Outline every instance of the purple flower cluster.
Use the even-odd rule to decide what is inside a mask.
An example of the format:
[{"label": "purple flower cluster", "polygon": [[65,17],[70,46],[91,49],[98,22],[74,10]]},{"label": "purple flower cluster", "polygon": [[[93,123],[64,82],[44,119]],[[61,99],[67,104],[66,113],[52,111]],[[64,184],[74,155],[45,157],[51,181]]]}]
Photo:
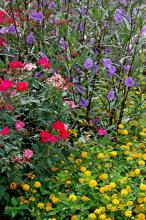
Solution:
[{"label": "purple flower cluster", "polygon": [[97,125],[99,123],[99,119],[95,116],[92,121],[93,121],[94,125]]},{"label": "purple flower cluster", "polygon": [[32,45],[34,44],[34,37],[33,32],[30,32],[26,39],[27,44]]},{"label": "purple flower cluster", "polygon": [[82,98],[79,103],[80,106],[84,108],[88,106],[89,102],[89,101],[83,98]]},{"label": "purple flower cluster", "polygon": [[84,30],[84,23],[82,21],[79,26],[79,29],[82,33]]},{"label": "purple flower cluster", "polygon": [[9,28],[9,33],[15,34],[16,33],[16,29],[15,25],[11,25]]},{"label": "purple flower cluster", "polygon": [[120,0],[120,4],[121,3],[125,5],[127,5],[127,0]]},{"label": "purple flower cluster", "polygon": [[145,35],[146,37],[146,25],[142,28],[141,33],[144,37]]},{"label": "purple flower cluster", "polygon": [[106,59],[103,59],[103,66],[109,70],[109,77],[113,77],[115,74],[116,70],[115,66],[112,65],[112,61],[108,58],[104,58]]},{"label": "purple flower cluster", "polygon": [[125,65],[124,68],[127,72],[130,70],[130,65]]},{"label": "purple flower cluster", "polygon": [[16,32],[16,27],[13,25],[12,25],[8,27],[3,26],[0,30],[1,35],[2,34],[6,34],[8,33],[15,34]]},{"label": "purple flower cluster", "polygon": [[51,1],[48,6],[49,9],[54,9],[55,7],[56,6],[54,1]]},{"label": "purple flower cluster", "polygon": [[65,38],[61,38],[59,42],[62,48],[65,50],[67,49],[67,42],[63,39]]},{"label": "purple flower cluster", "polygon": [[88,58],[87,58],[84,63],[84,67],[88,70],[93,67],[93,63],[92,59]]},{"label": "purple flower cluster", "polygon": [[44,17],[45,18],[42,12],[34,12],[36,11],[32,12],[31,17],[33,20],[39,21],[43,21]]},{"label": "purple flower cluster", "polygon": [[83,94],[85,90],[82,86],[78,85],[76,88],[77,93],[81,95]]},{"label": "purple flower cluster", "polygon": [[87,10],[84,6],[82,6],[81,11],[82,16],[86,16]]},{"label": "purple flower cluster", "polygon": [[34,77],[35,75],[35,78],[39,78],[43,77],[43,73],[42,72],[39,72],[35,73]]},{"label": "purple flower cluster", "polygon": [[107,96],[109,101],[112,101],[115,97],[115,91],[112,90],[108,92],[108,96]]},{"label": "purple flower cluster", "polygon": [[123,20],[123,15],[125,15],[125,11],[121,8],[119,8],[115,11],[114,18],[114,19],[117,24],[121,23]]},{"label": "purple flower cluster", "polygon": [[128,87],[129,88],[134,86],[134,81],[132,77],[127,77],[124,82],[126,87]]}]

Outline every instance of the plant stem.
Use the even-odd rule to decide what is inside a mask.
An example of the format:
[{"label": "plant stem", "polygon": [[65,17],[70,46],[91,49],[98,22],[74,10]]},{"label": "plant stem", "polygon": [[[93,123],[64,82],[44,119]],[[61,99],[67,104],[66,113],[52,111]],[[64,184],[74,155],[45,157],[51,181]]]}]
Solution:
[{"label": "plant stem", "polygon": [[21,59],[21,53],[20,44],[20,40],[18,31],[16,22],[14,14],[13,6],[13,2],[14,1],[10,0],[10,8],[12,16],[13,19],[16,32],[18,44],[18,47],[19,59]]}]

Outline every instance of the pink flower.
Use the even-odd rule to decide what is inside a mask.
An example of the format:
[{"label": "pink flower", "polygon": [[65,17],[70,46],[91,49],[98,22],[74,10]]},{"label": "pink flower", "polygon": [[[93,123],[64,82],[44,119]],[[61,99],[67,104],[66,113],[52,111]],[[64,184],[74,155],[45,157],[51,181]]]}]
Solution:
[{"label": "pink flower", "polygon": [[11,98],[16,94],[16,90],[12,90],[14,91],[11,91],[10,96]]},{"label": "pink flower", "polygon": [[11,105],[7,103],[5,107],[5,109],[10,110],[14,110],[14,107]]},{"label": "pink flower", "polygon": [[58,136],[54,135],[55,136],[51,136],[50,142],[55,143],[59,142],[60,140]]},{"label": "pink flower", "polygon": [[13,85],[13,83],[9,80],[4,80],[2,81],[1,82],[0,87],[0,91],[4,92],[8,92],[6,91],[11,88]]},{"label": "pink flower", "polygon": [[64,124],[65,130],[69,129],[68,128],[68,124]]},{"label": "pink flower", "polygon": [[30,71],[37,68],[37,66],[35,64],[29,63],[25,65],[24,68],[25,70]]},{"label": "pink flower", "polygon": [[98,133],[101,137],[102,136],[107,134],[107,132],[104,128],[100,128],[98,129]]},{"label": "pink flower", "polygon": [[14,160],[18,163],[20,164],[24,164],[22,163],[24,162],[22,157],[15,156]]},{"label": "pink flower", "polygon": [[25,123],[21,121],[16,121],[15,126],[15,127],[17,131],[21,131],[25,125]]},{"label": "pink flower", "polygon": [[49,61],[47,57],[43,56],[38,62],[38,64],[43,66],[44,68],[48,68],[52,66],[51,62]]},{"label": "pink flower", "polygon": [[23,157],[29,159],[33,156],[33,151],[29,149],[26,149],[23,153]]},{"label": "pink flower", "polygon": [[70,101],[69,103],[71,107],[72,108],[76,108],[78,106],[76,105],[75,105],[74,101]]},{"label": "pink flower", "polygon": [[1,130],[0,135],[1,136],[8,136],[10,132],[10,128],[6,127],[5,127]]}]

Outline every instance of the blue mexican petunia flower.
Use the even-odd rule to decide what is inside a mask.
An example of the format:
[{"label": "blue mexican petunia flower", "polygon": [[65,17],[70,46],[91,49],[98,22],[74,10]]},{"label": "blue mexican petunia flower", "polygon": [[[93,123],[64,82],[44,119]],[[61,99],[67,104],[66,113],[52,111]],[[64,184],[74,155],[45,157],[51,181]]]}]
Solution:
[{"label": "blue mexican petunia flower", "polygon": [[88,71],[91,67],[92,69],[93,63],[92,59],[89,58],[85,60],[87,61],[84,62],[84,66]]},{"label": "blue mexican petunia flower", "polygon": [[87,107],[89,103],[89,101],[83,98],[82,98],[79,103],[80,106],[83,107]]},{"label": "blue mexican petunia flower", "polygon": [[129,88],[134,86],[134,79],[133,81],[132,77],[127,77],[124,82],[127,87],[129,87]]},{"label": "blue mexican petunia flower", "polygon": [[43,21],[44,17],[45,18],[43,14],[44,13],[38,12],[34,12],[36,11],[32,12],[31,17],[33,20],[39,21]]},{"label": "blue mexican petunia flower", "polygon": [[26,39],[27,44],[31,45],[34,44],[34,37],[33,32],[30,32]]},{"label": "blue mexican petunia flower", "polygon": [[115,97],[115,91],[112,90],[108,92],[108,96],[107,96],[109,101],[112,101]]}]

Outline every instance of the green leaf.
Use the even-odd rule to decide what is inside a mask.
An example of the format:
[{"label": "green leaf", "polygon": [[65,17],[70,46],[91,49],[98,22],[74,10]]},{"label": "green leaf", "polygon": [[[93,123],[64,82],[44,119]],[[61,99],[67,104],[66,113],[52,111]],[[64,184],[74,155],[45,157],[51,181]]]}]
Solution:
[{"label": "green leaf", "polygon": [[4,196],[6,191],[6,187],[5,187],[2,185],[0,185],[0,201]]}]

